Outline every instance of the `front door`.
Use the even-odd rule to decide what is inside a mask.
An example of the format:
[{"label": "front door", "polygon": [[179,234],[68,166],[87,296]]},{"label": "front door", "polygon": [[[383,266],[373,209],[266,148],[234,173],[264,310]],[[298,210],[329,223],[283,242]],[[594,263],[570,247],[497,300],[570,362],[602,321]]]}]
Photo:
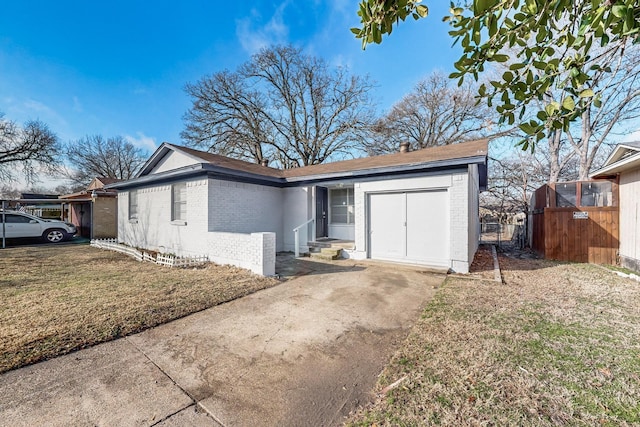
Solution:
[{"label": "front door", "polygon": [[328,190],[326,187],[322,187],[316,186],[316,191],[316,238],[328,237]]}]

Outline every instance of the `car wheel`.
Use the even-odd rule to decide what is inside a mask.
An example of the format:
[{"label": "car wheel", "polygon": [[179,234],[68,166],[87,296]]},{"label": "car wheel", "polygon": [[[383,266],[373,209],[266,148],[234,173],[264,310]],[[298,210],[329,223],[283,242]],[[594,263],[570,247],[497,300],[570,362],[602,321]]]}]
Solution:
[{"label": "car wheel", "polygon": [[67,235],[65,231],[64,230],[56,229],[50,229],[52,230],[47,230],[43,235],[44,239],[49,242],[53,243],[57,243],[62,241],[66,239]]}]

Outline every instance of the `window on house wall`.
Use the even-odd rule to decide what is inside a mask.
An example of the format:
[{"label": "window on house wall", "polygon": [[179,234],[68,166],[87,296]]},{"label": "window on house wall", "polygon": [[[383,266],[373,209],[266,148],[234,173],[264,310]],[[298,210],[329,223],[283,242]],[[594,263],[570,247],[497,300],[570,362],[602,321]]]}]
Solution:
[{"label": "window on house wall", "polygon": [[341,189],[334,189],[330,190],[330,206],[331,204],[330,221],[333,224],[354,224],[354,190],[351,188],[343,188]]},{"label": "window on house wall", "polygon": [[129,193],[129,219],[137,219],[138,217],[138,190],[130,190]]},{"label": "window on house wall", "polygon": [[186,221],[187,206],[186,187],[186,183],[181,183],[177,184],[172,184],[172,221]]}]

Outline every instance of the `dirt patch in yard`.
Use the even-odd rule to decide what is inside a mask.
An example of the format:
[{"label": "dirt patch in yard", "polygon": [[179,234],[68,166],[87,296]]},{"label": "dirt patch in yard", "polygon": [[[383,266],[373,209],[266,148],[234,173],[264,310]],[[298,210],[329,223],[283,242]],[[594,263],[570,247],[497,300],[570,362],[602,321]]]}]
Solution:
[{"label": "dirt patch in yard", "polygon": [[90,246],[27,247],[2,250],[0,256],[0,373],[9,370],[140,331],[277,284],[278,280],[261,277],[239,268],[210,264],[203,268],[179,269],[138,262],[124,255],[91,247]]},{"label": "dirt patch in yard", "polygon": [[421,319],[381,376],[376,389],[377,402],[350,418],[351,425],[551,425],[640,425],[640,312],[640,285],[635,281],[619,277],[599,267],[586,264],[563,264],[538,259],[500,254],[504,284],[486,281],[450,278],[425,311]]},{"label": "dirt patch in yard", "polygon": [[469,269],[469,275],[474,278],[485,280],[494,280],[494,259],[492,254],[491,245],[480,245],[474,257],[474,259]]}]

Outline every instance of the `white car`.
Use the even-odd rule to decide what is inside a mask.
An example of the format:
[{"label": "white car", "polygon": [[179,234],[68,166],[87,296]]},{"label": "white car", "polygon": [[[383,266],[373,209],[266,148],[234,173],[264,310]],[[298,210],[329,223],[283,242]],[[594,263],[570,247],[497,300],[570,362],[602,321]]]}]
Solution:
[{"label": "white car", "polygon": [[4,236],[9,239],[18,238],[34,238],[41,237],[47,241],[53,243],[61,242],[71,237],[77,233],[77,229],[73,224],[57,220],[50,220],[41,218],[21,212],[8,210],[4,211],[0,210],[0,239]]}]

